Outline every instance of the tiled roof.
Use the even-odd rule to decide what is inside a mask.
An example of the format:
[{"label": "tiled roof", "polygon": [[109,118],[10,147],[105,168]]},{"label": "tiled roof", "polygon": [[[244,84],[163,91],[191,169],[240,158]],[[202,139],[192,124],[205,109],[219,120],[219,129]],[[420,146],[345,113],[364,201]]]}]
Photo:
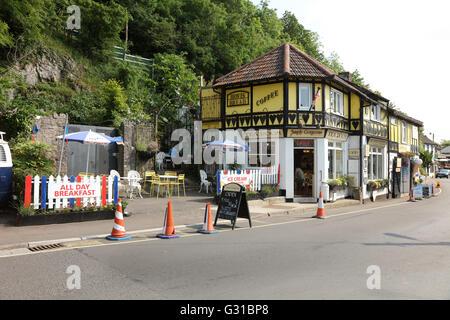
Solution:
[{"label": "tiled roof", "polygon": [[441,150],[441,154],[450,154],[450,146],[448,146],[446,147]]},{"label": "tiled roof", "polygon": [[283,55],[284,53],[283,46],[279,46],[252,61],[217,79],[214,84],[215,87],[219,86],[245,82],[254,81],[272,78],[282,77],[284,73],[283,65],[284,61]]},{"label": "tiled roof", "polygon": [[289,43],[284,43],[252,61],[229,73],[219,78],[214,82],[213,86],[218,87],[248,82],[281,78],[285,76],[303,78],[325,79],[330,80],[343,86],[359,94],[373,103],[377,102],[370,98],[365,93],[350,82],[345,80],[340,77],[332,70]]},{"label": "tiled roof", "polygon": [[421,140],[423,144],[433,145],[437,145],[438,144],[434,142],[434,141],[430,139],[425,135],[420,134],[422,135],[420,135],[420,140]]},{"label": "tiled roof", "polygon": [[399,111],[391,108],[389,108],[393,115],[401,119],[406,120],[410,122],[419,126],[423,126],[423,122],[414,118],[411,117],[402,112]]}]

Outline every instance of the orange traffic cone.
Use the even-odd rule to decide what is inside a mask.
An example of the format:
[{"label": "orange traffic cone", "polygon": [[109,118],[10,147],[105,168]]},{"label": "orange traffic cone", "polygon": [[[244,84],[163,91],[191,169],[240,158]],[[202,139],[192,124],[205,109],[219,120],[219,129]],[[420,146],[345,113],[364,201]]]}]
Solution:
[{"label": "orange traffic cone", "polygon": [[197,231],[201,233],[208,234],[217,233],[218,231],[214,229],[212,221],[210,205],[209,201],[208,203],[206,203],[204,220],[203,227],[203,228],[199,230]]},{"label": "orange traffic cone", "polygon": [[326,218],[325,214],[324,209],[323,199],[322,192],[320,192],[318,206],[317,212],[316,216],[313,216],[313,218],[325,219]]},{"label": "orange traffic cone", "polygon": [[132,236],[127,236],[125,229],[123,216],[121,199],[119,197],[116,207],[115,217],[112,231],[111,235],[106,237],[106,239],[111,240],[124,240],[132,238],[130,237]]},{"label": "orange traffic cone", "polygon": [[440,188],[440,183],[441,182],[437,181],[437,185],[436,188]]},{"label": "orange traffic cone", "polygon": [[167,239],[177,238],[181,237],[177,234],[176,234],[173,221],[172,210],[172,206],[171,201],[169,201],[166,209],[164,223],[162,233],[156,236],[163,239]]}]

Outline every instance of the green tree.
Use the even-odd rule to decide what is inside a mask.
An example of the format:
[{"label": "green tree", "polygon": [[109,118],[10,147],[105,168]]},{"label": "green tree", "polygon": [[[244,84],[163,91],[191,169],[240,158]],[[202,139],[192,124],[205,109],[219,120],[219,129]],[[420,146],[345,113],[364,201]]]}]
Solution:
[{"label": "green tree", "polygon": [[443,139],[443,141],[442,139],[440,145],[443,149],[444,148],[448,146],[450,146],[450,140]]},{"label": "green tree", "polygon": [[419,156],[422,161],[422,167],[426,168],[428,169],[432,163],[433,159],[432,158],[432,153],[429,152],[425,150],[421,149],[420,152]]},{"label": "green tree", "polygon": [[155,57],[154,74],[150,91],[148,92],[150,100],[149,108],[149,112],[154,115],[156,137],[158,134],[158,125],[161,121],[166,124],[172,123],[177,119],[178,109],[185,106],[193,106],[198,101],[199,87],[199,79],[192,70],[193,66],[186,64],[184,58],[180,56],[171,54],[157,54]]}]

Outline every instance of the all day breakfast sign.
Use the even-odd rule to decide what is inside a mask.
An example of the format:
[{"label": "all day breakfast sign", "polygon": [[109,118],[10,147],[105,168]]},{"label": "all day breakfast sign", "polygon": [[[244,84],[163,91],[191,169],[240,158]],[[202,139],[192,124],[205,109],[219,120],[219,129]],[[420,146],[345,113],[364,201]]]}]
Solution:
[{"label": "all day breakfast sign", "polygon": [[79,183],[75,182],[71,183],[61,183],[55,182],[57,183],[49,183],[48,190],[49,198],[71,198],[100,197],[100,191],[99,184],[93,183]]}]

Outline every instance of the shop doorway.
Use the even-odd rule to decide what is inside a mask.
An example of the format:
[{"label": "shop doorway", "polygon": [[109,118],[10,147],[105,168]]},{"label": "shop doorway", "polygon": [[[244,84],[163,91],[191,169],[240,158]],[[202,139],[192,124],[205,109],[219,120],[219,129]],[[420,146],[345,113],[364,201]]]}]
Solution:
[{"label": "shop doorway", "polygon": [[300,147],[298,143],[295,144],[294,153],[294,197],[299,198],[313,198],[314,182],[314,140],[311,140],[312,144],[307,146],[305,142],[309,140],[299,140],[303,142],[304,146]]}]

